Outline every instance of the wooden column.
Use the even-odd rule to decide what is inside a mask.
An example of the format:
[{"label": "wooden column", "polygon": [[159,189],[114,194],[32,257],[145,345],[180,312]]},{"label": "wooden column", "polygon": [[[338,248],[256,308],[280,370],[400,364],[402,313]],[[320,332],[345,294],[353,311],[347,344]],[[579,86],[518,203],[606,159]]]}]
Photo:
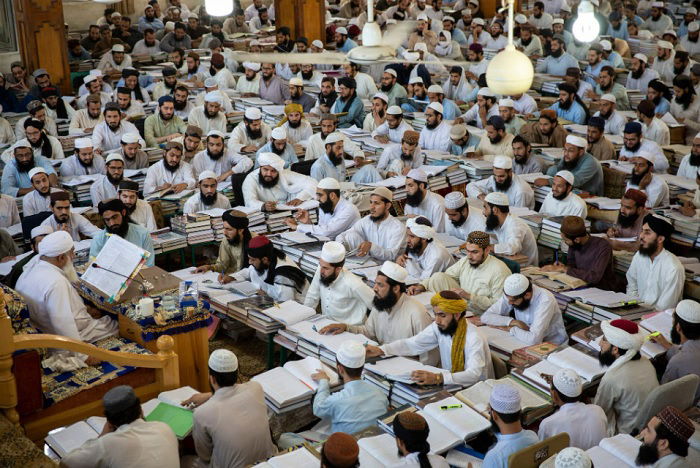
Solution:
[{"label": "wooden column", "polygon": [[49,73],[53,84],[59,86],[62,92],[66,94],[72,93],[72,84],[70,78],[70,71],[68,63],[62,0],[13,0],[13,4],[16,20],[19,50],[24,64],[30,72],[39,68],[45,68]]},{"label": "wooden column", "polygon": [[290,28],[292,41],[298,37],[303,36],[307,38],[309,42],[318,39],[325,43],[325,16],[326,12],[324,0],[274,0],[275,7],[276,27],[287,26]]}]

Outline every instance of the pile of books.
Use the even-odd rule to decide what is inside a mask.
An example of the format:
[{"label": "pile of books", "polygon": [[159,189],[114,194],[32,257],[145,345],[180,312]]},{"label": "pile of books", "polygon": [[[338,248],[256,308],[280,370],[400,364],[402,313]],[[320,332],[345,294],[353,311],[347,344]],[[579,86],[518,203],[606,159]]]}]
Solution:
[{"label": "pile of books", "polygon": [[688,217],[675,210],[668,209],[664,210],[656,210],[656,213],[662,216],[674,226],[674,232],[671,237],[677,242],[691,248],[700,246],[700,219],[696,217]]},{"label": "pile of books", "polygon": [[469,159],[462,162],[460,166],[464,170],[469,181],[478,181],[489,177],[493,171],[493,166],[492,162],[485,160],[473,159]]},{"label": "pile of books", "polygon": [[173,217],[171,220],[171,226],[173,231],[186,236],[187,242],[190,245],[215,241],[214,232],[212,231],[210,218],[208,215],[196,214],[189,214],[187,215]]},{"label": "pile of books", "polygon": [[628,271],[635,252],[623,251],[619,251],[615,250],[617,251],[613,251],[613,267],[616,272],[624,275]]},{"label": "pile of books", "polygon": [[245,112],[246,109],[250,107],[256,107],[261,108],[264,106],[273,106],[274,103],[258,97],[248,97],[244,98],[234,98],[234,110],[239,111]]},{"label": "pile of books", "polygon": [[161,160],[164,153],[164,149],[157,147],[146,147],[148,148],[143,148],[143,152],[144,151],[148,157],[148,162],[149,166]]},{"label": "pile of books", "polygon": [[60,185],[73,195],[73,200],[76,200],[79,205],[89,205],[93,202],[91,200],[90,189],[91,185],[102,175],[98,174],[92,174],[90,175],[84,175],[69,177],[64,177],[60,178]]},{"label": "pile of books", "polygon": [[694,179],[689,179],[684,177],[668,174],[657,174],[660,178],[664,179],[669,187],[671,201],[679,198],[679,196],[688,192],[693,192],[698,189],[698,185]]},{"label": "pile of books", "polygon": [[532,214],[534,215],[519,216],[528,226],[532,231],[536,239],[540,236],[542,229],[543,216],[538,214]]},{"label": "pile of books", "polygon": [[138,183],[140,193],[143,193],[144,183],[147,171],[147,168],[142,168],[138,169],[124,169],[124,179],[128,179]]},{"label": "pile of books", "polygon": [[601,290],[597,288],[587,288],[571,291],[561,292],[561,294],[575,300],[567,305],[566,313],[589,323],[596,323],[605,320],[613,320],[622,318],[630,320],[636,320],[655,310],[637,298],[624,293]]},{"label": "pile of books", "polygon": [[536,150],[537,154],[541,159],[545,166],[556,165],[563,157],[564,152],[563,148],[546,147]]},{"label": "pile of books", "polygon": [[187,246],[187,239],[185,235],[173,231],[169,228],[164,228],[151,232],[151,241],[152,239],[155,254],[164,253],[170,251],[179,249]]},{"label": "pile of books", "polygon": [[439,191],[449,187],[446,174],[445,172],[448,166],[440,165],[424,165],[419,168],[425,171],[428,177],[428,189],[433,192]]},{"label": "pile of books", "polygon": [[262,115],[262,120],[267,123],[274,128],[278,123],[284,116],[284,105],[267,105],[261,107]]},{"label": "pile of books", "polygon": [[249,222],[249,229],[251,233],[260,234],[267,232],[267,228],[265,220],[265,216],[262,211],[251,207],[238,205],[232,208],[234,210],[240,211],[246,214]]},{"label": "pile of books", "polygon": [[404,117],[408,119],[410,124],[414,127],[415,131],[420,132],[425,127],[426,121],[424,112],[414,112],[412,113],[404,113]]},{"label": "pile of books", "polygon": [[380,181],[372,183],[364,184],[368,186],[375,187],[383,186],[389,188],[393,193],[393,199],[396,200],[405,199],[407,194],[405,186],[406,182],[406,176],[393,176]]}]

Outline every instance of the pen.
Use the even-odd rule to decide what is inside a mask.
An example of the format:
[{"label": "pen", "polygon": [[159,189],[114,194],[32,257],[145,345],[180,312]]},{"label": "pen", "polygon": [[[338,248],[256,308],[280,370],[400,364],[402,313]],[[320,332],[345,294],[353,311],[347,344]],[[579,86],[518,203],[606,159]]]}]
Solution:
[{"label": "pen", "polygon": [[654,337],[660,336],[661,334],[662,333],[658,331],[656,332],[651,333],[645,337],[645,341],[648,340],[649,340]]},{"label": "pen", "polygon": [[440,406],[441,411],[442,410],[457,409],[462,408],[463,405],[461,404],[451,404],[449,405],[444,405]]}]

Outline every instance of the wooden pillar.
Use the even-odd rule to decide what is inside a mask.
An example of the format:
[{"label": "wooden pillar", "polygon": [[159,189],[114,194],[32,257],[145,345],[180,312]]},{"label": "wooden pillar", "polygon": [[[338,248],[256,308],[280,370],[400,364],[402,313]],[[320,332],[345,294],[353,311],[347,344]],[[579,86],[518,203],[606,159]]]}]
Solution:
[{"label": "wooden pillar", "polygon": [[72,94],[72,86],[68,62],[62,0],[13,0],[14,9],[17,28],[18,44],[22,60],[29,72],[42,67],[48,71],[53,84],[59,87],[64,94]]},{"label": "wooden pillar", "polygon": [[324,0],[275,0],[276,27],[286,26],[290,28],[292,40],[302,36],[306,37],[309,42],[318,39],[325,43],[325,18],[326,10]]}]

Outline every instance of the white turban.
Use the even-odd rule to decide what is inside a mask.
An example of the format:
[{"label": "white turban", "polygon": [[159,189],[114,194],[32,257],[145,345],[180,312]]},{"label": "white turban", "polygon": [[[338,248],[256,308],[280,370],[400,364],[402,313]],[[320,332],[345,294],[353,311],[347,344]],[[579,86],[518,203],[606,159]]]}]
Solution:
[{"label": "white turban", "polygon": [[275,127],[271,132],[271,137],[276,140],[280,140],[288,138],[287,137],[287,133],[283,127]]},{"label": "white turban", "polygon": [[263,152],[258,156],[258,160],[259,166],[270,166],[279,172],[283,171],[284,165],[284,160],[275,154],[270,152]]},{"label": "white turban", "polygon": [[409,171],[406,177],[414,180],[415,181],[420,182],[427,183],[428,179],[427,174],[422,169],[418,168],[414,168]]},{"label": "white turban", "polygon": [[222,104],[223,100],[221,94],[217,91],[210,91],[205,94],[204,98],[205,102],[215,103]]},{"label": "white turban", "polygon": [[198,177],[198,182],[200,182],[206,179],[212,179],[217,180],[217,176],[216,173],[210,170],[205,170],[200,173]]},{"label": "white turban", "polygon": [[687,299],[680,301],[676,307],[675,311],[679,318],[687,322],[696,324],[700,323],[700,303],[690,299]]},{"label": "white turban", "polygon": [[74,242],[70,234],[63,230],[54,232],[46,236],[39,244],[39,254],[48,257],[57,257],[69,251],[74,248]]},{"label": "white turban", "polygon": [[418,218],[410,218],[407,222],[407,228],[416,236],[423,239],[430,240],[434,238],[435,234],[435,230],[430,226],[425,225],[417,223],[416,220]]},{"label": "white turban", "polygon": [[587,140],[581,137],[574,135],[568,135],[566,138],[566,143],[582,148],[586,148],[587,146]]},{"label": "white turban", "polygon": [[399,265],[391,261],[385,261],[381,268],[380,268],[379,272],[391,279],[399,283],[405,284],[408,274],[407,270]]},{"label": "white turban", "polygon": [[345,259],[346,251],[345,247],[341,244],[335,241],[331,241],[325,243],[322,248],[321,259],[329,263],[333,264],[341,262]]},{"label": "white turban", "polygon": [[31,230],[31,234],[30,237],[32,240],[39,236],[46,235],[50,234],[54,232],[52,227],[49,225],[40,225],[35,227]]},{"label": "white turban", "polygon": [[47,172],[43,167],[39,166],[38,166],[31,169],[28,174],[29,176],[30,182],[34,175],[41,173],[47,174]]}]

